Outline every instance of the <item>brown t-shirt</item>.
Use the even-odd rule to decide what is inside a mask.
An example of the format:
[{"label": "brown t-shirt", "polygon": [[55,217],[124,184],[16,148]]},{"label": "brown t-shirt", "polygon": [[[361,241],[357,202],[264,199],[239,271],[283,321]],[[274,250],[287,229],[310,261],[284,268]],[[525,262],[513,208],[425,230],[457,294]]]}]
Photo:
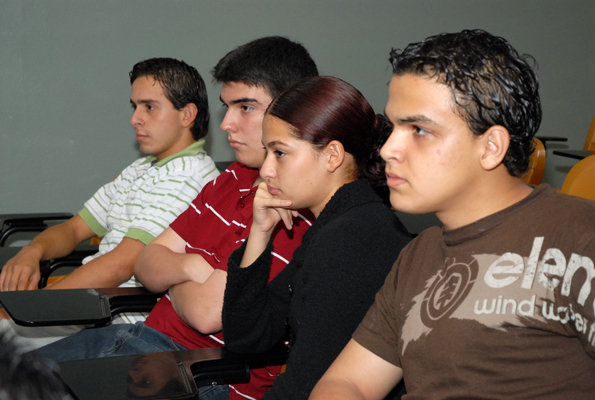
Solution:
[{"label": "brown t-shirt", "polygon": [[383,359],[402,368],[409,399],[453,399],[457,398],[488,399],[595,399],[595,325],[593,280],[595,276],[595,202],[559,194],[547,185],[540,185],[524,200],[506,209],[467,226],[451,231],[444,231],[438,227],[428,229],[403,250],[372,307],[353,336],[356,341]]}]

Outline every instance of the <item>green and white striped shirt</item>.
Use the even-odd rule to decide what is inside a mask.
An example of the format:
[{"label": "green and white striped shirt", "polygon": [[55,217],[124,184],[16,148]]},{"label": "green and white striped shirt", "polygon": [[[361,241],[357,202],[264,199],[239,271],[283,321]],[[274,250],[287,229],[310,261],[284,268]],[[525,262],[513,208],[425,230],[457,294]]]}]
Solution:
[{"label": "green and white striped shirt", "polygon": [[[113,181],[100,188],[79,213],[85,222],[102,240],[97,253],[84,259],[83,264],[88,262],[112,250],[126,237],[139,240],[146,245],[167,228],[190,204],[202,189],[205,184],[219,175],[215,164],[203,149],[204,139],[202,139],[182,151],[158,162],[154,156],[145,157],[137,160],[128,167]],[[143,286],[132,277],[119,287]]]}]

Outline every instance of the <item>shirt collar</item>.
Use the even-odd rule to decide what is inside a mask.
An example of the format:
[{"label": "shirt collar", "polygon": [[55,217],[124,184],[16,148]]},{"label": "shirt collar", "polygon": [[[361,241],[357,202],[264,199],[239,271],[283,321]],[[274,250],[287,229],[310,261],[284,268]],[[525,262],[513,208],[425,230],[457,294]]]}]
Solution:
[{"label": "shirt collar", "polygon": [[[159,166],[163,166],[168,162],[176,158],[187,156],[192,156],[196,155],[200,153],[205,153],[203,146],[205,142],[205,139],[201,139],[187,147],[181,151],[175,154],[165,158],[162,160],[155,163],[154,165]],[[140,164],[142,165],[152,162],[156,160],[156,156],[153,155],[146,158],[147,159]]]},{"label": "shirt collar", "polygon": [[444,240],[447,246],[455,245],[487,234],[488,232],[513,218],[517,218],[517,220],[523,220],[523,215],[527,213],[527,207],[532,207],[534,203],[544,196],[548,196],[554,193],[554,189],[548,184],[540,184],[534,188],[530,194],[518,202],[504,209],[483,218],[467,225],[448,231],[442,226]]}]

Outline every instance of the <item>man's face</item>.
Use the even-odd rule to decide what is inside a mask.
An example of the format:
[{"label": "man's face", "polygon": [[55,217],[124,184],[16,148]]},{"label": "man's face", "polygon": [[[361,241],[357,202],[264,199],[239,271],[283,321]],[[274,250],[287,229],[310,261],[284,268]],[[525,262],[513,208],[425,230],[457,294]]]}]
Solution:
[{"label": "man's face", "polygon": [[140,151],[144,154],[150,154],[156,156],[159,161],[176,153],[187,147],[192,141],[189,130],[183,126],[184,116],[184,110],[177,110],[164,94],[162,86],[150,76],[141,76],[133,82],[130,102],[134,111],[130,122],[135,129],[135,133],[140,146]]},{"label": "man's face", "polygon": [[272,98],[262,87],[251,86],[238,82],[231,82],[223,85],[220,98],[222,102],[228,109],[221,125],[221,129],[228,133],[228,139],[238,161],[252,168],[260,168],[264,161],[265,153],[262,142],[262,125],[264,114]]},{"label": "man's face", "polygon": [[478,208],[474,201],[473,188],[480,174],[481,142],[472,133],[463,119],[454,112],[452,95],[449,88],[432,78],[409,74],[401,76],[393,76],[389,88],[389,98],[385,111],[386,115],[394,125],[394,130],[386,143],[381,150],[381,156],[386,162],[387,183],[391,192],[391,203],[397,210],[413,214],[434,212],[445,223],[445,218],[457,213]]}]

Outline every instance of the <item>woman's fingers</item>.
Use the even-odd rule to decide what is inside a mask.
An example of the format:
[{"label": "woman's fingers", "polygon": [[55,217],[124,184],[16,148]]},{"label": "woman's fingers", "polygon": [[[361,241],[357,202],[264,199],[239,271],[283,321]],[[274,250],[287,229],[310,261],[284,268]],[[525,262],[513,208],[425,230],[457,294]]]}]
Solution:
[{"label": "woman's fingers", "polygon": [[292,211],[287,209],[281,208],[275,208],[275,209],[279,214],[287,229],[291,230],[293,226],[293,222]]},{"label": "woman's fingers", "polygon": [[[290,200],[285,200],[273,198],[267,199],[262,198],[258,203],[258,206],[262,208],[286,208],[292,205],[292,201]],[[256,201],[255,199],[255,203],[256,205]]]},{"label": "woman's fingers", "polygon": [[262,182],[259,186],[255,195],[253,210],[253,224],[258,225],[259,229],[263,231],[267,231],[272,230],[279,221],[282,220],[287,229],[292,229],[293,224],[292,217],[292,211],[287,208],[291,206],[293,202],[290,200],[275,198],[268,192],[266,183]]}]

